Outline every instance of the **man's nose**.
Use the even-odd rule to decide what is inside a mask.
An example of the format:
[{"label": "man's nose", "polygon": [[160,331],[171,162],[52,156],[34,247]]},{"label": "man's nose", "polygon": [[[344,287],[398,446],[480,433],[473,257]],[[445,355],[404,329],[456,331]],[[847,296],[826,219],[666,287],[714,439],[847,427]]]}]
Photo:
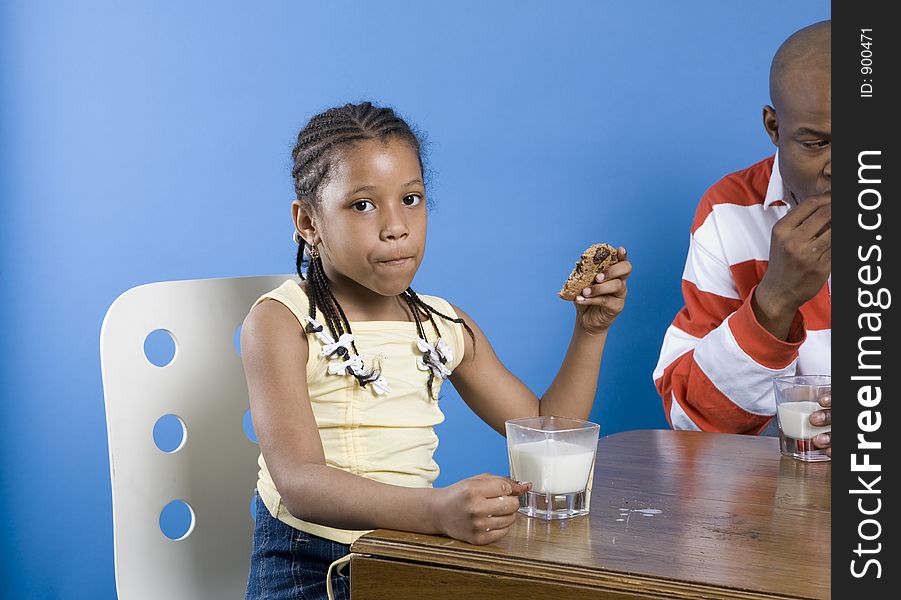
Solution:
[{"label": "man's nose", "polygon": [[827,159],[827,163],[824,165],[823,172],[824,176],[830,179],[831,181],[831,153],[830,151],[830,155]]}]

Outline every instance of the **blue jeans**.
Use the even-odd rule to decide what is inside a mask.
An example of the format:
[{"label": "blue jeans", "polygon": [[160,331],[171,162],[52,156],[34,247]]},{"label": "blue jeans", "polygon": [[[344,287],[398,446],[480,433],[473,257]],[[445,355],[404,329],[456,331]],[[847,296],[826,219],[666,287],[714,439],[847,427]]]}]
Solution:
[{"label": "blue jeans", "polygon": [[[256,517],[250,571],[245,600],[325,600],[327,596],[325,579],[330,563],[349,554],[349,546],[298,530],[271,516],[259,495],[254,493],[254,503]],[[350,579],[348,575],[337,574],[333,569],[332,586],[336,600],[350,600]]]}]

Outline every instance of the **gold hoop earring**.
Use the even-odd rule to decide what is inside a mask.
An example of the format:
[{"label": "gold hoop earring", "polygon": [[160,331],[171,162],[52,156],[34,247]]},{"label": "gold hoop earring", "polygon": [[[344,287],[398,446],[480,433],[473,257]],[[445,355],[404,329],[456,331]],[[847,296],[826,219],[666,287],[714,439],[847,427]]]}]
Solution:
[{"label": "gold hoop earring", "polygon": [[309,245],[309,251],[310,257],[313,261],[320,258],[320,254],[316,248],[316,247],[311,245],[310,247]]}]

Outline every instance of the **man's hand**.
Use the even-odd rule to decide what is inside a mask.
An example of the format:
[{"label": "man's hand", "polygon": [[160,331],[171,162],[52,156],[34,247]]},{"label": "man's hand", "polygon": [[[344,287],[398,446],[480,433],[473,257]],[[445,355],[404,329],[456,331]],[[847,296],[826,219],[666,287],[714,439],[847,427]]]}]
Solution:
[{"label": "man's hand", "polygon": [[799,308],[817,294],[831,274],[831,192],[827,192],[806,199],[775,224],[772,231],[767,271],[756,290],[751,305],[760,324],[778,338],[783,340],[787,339],[793,319]]},{"label": "man's hand", "polygon": [[[818,399],[818,403],[823,407],[823,410],[819,410],[811,414],[808,421],[813,425],[819,427],[831,426],[831,393],[823,396]],[[824,450],[825,454],[831,457],[831,433],[822,433],[813,437],[812,441],[814,446]]]}]

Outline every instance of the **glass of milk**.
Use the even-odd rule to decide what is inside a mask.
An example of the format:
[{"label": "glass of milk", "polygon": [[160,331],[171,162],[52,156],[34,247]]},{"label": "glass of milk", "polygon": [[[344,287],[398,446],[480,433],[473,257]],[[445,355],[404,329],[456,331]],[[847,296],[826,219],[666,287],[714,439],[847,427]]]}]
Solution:
[{"label": "glass of milk", "polygon": [[804,375],[802,376],[779,377],[774,379],[774,386],[777,420],[779,428],[780,448],[783,455],[807,462],[829,461],[830,457],[822,450],[813,445],[812,438],[818,434],[831,432],[831,426],[816,426],[810,423],[811,414],[824,408],[819,403],[820,399],[831,395],[831,375]]},{"label": "glass of milk", "polygon": [[526,515],[547,520],[568,518],[589,514],[590,491],[599,434],[599,424],[576,419],[552,416],[542,416],[510,420],[506,421],[506,435],[512,479],[534,484],[530,491],[520,496],[520,512]]}]

